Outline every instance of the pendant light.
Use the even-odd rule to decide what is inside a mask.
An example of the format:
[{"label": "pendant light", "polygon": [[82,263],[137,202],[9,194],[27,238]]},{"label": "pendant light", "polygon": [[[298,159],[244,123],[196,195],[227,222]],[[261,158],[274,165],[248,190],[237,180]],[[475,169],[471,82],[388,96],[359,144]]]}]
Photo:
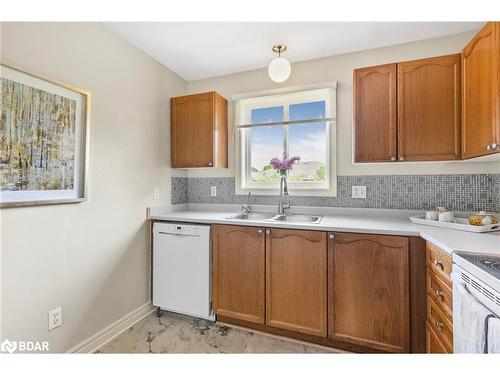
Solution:
[{"label": "pendant light", "polygon": [[280,83],[285,81],[289,78],[291,71],[291,66],[288,60],[281,57],[281,53],[287,51],[286,45],[279,44],[272,47],[273,52],[277,53],[279,56],[271,61],[268,67],[268,74],[271,80],[275,82]]}]

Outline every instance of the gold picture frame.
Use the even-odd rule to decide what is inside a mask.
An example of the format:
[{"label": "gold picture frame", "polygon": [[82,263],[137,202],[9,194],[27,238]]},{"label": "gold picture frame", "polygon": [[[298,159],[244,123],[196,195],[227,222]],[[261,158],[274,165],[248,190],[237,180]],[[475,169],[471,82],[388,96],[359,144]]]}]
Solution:
[{"label": "gold picture frame", "polygon": [[[5,189],[6,185],[3,174],[0,174],[0,208],[75,203],[86,202],[88,198],[89,170],[89,153],[91,96],[90,92],[79,87],[32,72],[11,63],[0,61],[0,81],[8,80],[11,88],[16,85],[32,92],[40,92],[47,97],[56,97],[71,103],[71,108],[77,108],[70,113],[77,113],[71,119],[74,123],[74,144],[71,150],[73,164],[70,170],[74,173],[67,178],[71,180],[70,189],[38,189],[34,190],[24,189],[15,189]],[[0,168],[6,168],[6,161],[10,159],[1,154],[3,150],[8,148],[5,143],[3,148],[1,142],[6,142],[7,136],[2,124],[6,127],[7,113],[1,104],[0,120],[0,164]],[[71,99],[66,99],[65,94],[71,95]],[[26,100],[29,105],[33,105],[30,100]],[[17,186],[12,181],[9,186]],[[23,181],[29,179],[25,174]],[[47,170],[47,162],[44,169]],[[67,144],[64,150],[68,148]],[[27,104],[23,101],[23,105]]]}]

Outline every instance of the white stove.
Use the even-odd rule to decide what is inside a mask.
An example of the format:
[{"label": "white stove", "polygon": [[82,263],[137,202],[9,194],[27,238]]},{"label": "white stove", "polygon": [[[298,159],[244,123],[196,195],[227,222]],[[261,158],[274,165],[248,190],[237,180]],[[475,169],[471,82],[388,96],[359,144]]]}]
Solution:
[{"label": "white stove", "polygon": [[[488,337],[496,343],[498,338],[488,333],[490,319],[500,319],[500,255],[483,254],[477,253],[455,252],[453,256],[453,270],[452,274],[453,284],[453,315],[454,337],[454,351],[461,353],[487,353]],[[500,348],[499,342],[495,349]]]},{"label": "white stove", "polygon": [[[453,263],[471,277],[470,283],[466,282],[472,288],[480,293],[485,298],[493,304],[493,307],[500,309],[500,255],[483,254],[475,253],[457,252],[453,254]],[[499,311],[496,315],[500,315]]]}]

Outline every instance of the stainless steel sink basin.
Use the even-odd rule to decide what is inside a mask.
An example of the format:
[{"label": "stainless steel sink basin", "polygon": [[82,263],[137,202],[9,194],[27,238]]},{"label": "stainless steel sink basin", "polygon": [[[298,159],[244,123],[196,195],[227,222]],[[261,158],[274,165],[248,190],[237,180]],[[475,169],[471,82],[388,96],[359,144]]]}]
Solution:
[{"label": "stainless steel sink basin", "polygon": [[286,222],[303,223],[307,223],[316,224],[320,222],[322,218],[322,216],[307,215],[300,215],[296,214],[298,215],[280,215],[274,218],[273,221]]},{"label": "stainless steel sink basin", "polygon": [[270,213],[260,213],[254,212],[256,213],[242,213],[232,216],[228,217],[228,219],[247,220],[265,220],[273,218],[273,217],[277,215]]}]

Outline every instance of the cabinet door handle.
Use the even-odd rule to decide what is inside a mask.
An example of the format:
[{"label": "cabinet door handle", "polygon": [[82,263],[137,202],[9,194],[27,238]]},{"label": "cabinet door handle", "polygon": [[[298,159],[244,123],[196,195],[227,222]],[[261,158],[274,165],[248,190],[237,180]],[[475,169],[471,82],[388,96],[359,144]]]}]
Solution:
[{"label": "cabinet door handle", "polygon": [[440,329],[444,328],[444,324],[440,321],[436,321],[435,324],[435,326],[439,329]]},{"label": "cabinet door handle", "polygon": [[436,290],[435,293],[436,296],[439,297],[443,296],[444,294],[445,293],[441,290]]},{"label": "cabinet door handle", "polygon": [[335,239],[335,235],[333,234],[329,234],[329,239],[331,240]]},{"label": "cabinet door handle", "polygon": [[399,161],[403,161],[406,159],[402,156],[400,156],[399,159]]},{"label": "cabinet door handle", "polygon": [[498,146],[498,144],[494,143],[492,145],[491,143],[491,148],[492,150],[496,150]]},{"label": "cabinet door handle", "polygon": [[442,270],[443,268],[444,270],[443,261],[439,259],[435,259],[433,263],[434,263],[435,266],[439,266]]},{"label": "cabinet door handle", "polygon": [[260,228],[258,231],[259,234],[262,234],[263,232],[262,228],[261,230]]},{"label": "cabinet door handle", "polygon": [[208,165],[209,166],[213,166],[213,162],[209,162]]},{"label": "cabinet door handle", "polygon": [[396,161],[396,157],[395,156],[391,156],[391,161]]},{"label": "cabinet door handle", "polygon": [[271,230],[269,229],[267,229],[266,231],[266,235],[267,233],[268,235],[271,234]]},{"label": "cabinet door handle", "polygon": [[493,146],[489,144],[486,146],[486,150],[490,151],[492,147]]}]

